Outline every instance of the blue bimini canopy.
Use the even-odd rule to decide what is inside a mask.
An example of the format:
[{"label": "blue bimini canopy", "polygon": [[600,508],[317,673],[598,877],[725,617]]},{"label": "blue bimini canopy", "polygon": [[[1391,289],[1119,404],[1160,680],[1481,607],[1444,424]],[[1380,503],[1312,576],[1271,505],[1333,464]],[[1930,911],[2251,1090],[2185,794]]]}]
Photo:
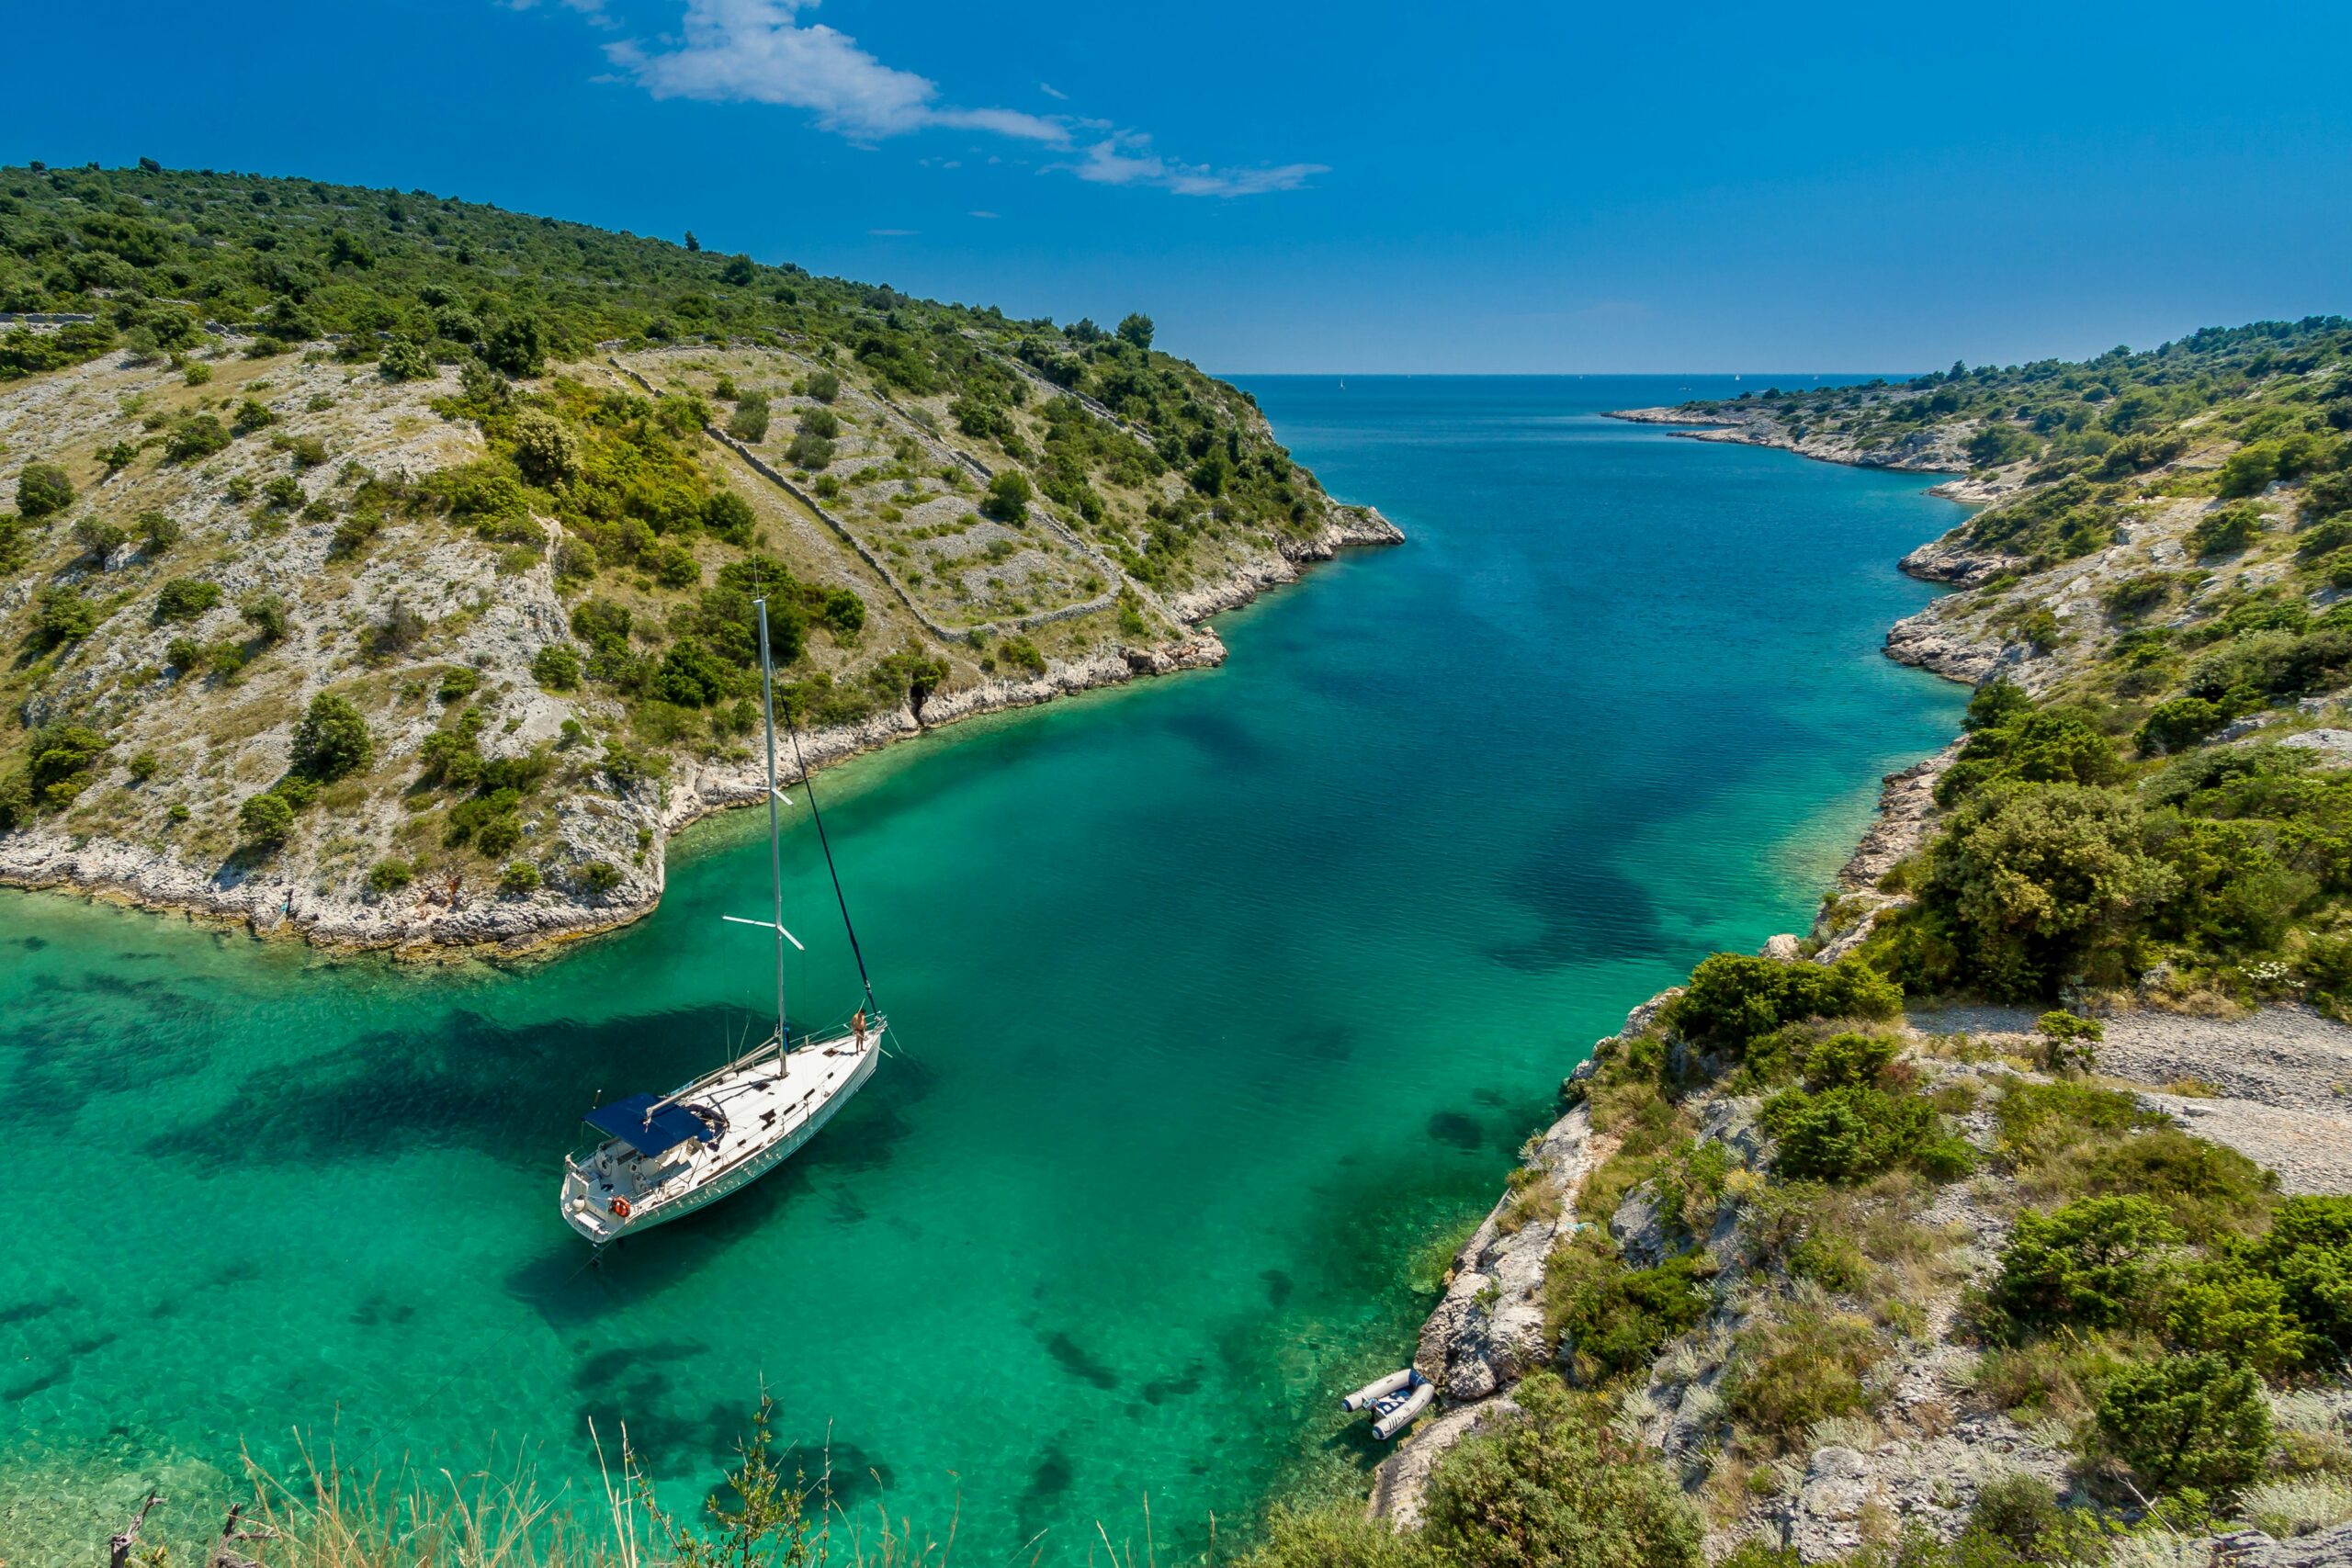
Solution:
[{"label": "blue bimini canopy", "polygon": [[712,1135],[698,1118],[675,1104],[655,1110],[659,1098],[649,1093],[641,1093],[590,1111],[584,1118],[587,1123],[629,1145],[642,1155],[658,1156],[680,1145],[697,1138],[710,1142]]}]

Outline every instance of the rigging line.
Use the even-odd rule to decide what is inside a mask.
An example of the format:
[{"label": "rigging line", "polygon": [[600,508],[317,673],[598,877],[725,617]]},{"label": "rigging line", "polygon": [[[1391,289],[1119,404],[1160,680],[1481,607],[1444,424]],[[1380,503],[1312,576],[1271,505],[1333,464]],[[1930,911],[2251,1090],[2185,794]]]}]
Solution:
[{"label": "rigging line", "polygon": [[801,750],[797,726],[788,725],[796,761],[820,842],[850,946],[859,972],[863,989],[869,1009],[879,1011],[874,997],[870,980],[850,916],[813,785],[813,781]]}]

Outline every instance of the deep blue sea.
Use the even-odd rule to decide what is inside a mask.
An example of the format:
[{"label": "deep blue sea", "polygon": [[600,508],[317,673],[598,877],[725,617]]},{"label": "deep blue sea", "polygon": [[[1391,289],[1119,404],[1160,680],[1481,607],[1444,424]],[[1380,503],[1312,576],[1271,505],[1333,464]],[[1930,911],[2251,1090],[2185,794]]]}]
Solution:
[{"label": "deep blue sea", "polygon": [[[1353,554],[1221,621],[1228,665],[953,728],[824,776],[837,850],[902,1051],[808,1152],[747,1194],[634,1242],[592,1273],[554,1211],[557,1171],[591,1093],[662,1088],[716,1058],[763,1006],[765,951],[717,917],[763,907],[763,824],[722,820],[688,835],[656,916],[543,964],[432,974],[306,953],[50,896],[0,896],[0,1077],[21,1183],[0,1265],[0,1557],[83,1562],[152,1483],[194,1529],[251,1453],[283,1468],[300,1435],[366,1470],[532,1462],[548,1490],[593,1497],[588,1427],[630,1439],[678,1505],[709,1489],[764,1379],[811,1468],[828,1434],[846,1500],[958,1532],[957,1562],[1083,1562],[1098,1536],[1140,1542],[1147,1495],[1162,1563],[1236,1536],[1276,1487],[1342,1485],[1374,1457],[1330,1408],[1335,1393],[1408,1358],[1421,1312],[1410,1265],[1430,1241],[1482,1211],[1589,1043],[1703,953],[1802,929],[1865,821],[1880,779],[1953,733],[1964,694],[1882,659],[1883,628],[1929,596],[1893,562],[1959,518],[1915,477],[1859,471],[1604,421],[1600,410],[1736,390],[1728,379],[1250,378],[1280,437],[1342,499],[1375,503],[1408,532],[1402,547]],[[805,825],[789,840],[787,924],[804,934],[835,930]],[[795,995],[849,997],[847,954],[813,939]]]}]

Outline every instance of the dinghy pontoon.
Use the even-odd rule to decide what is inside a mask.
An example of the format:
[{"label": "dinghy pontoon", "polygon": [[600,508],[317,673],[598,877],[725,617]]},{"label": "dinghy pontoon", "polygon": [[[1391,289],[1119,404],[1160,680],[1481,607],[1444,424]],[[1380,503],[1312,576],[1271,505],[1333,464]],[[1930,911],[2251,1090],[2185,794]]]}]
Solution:
[{"label": "dinghy pontoon", "polygon": [[1374,1417],[1372,1429],[1376,1438],[1389,1440],[1434,1403],[1437,1388],[1415,1369],[1409,1367],[1376,1380],[1343,1398],[1342,1408],[1350,1412],[1369,1411]]}]

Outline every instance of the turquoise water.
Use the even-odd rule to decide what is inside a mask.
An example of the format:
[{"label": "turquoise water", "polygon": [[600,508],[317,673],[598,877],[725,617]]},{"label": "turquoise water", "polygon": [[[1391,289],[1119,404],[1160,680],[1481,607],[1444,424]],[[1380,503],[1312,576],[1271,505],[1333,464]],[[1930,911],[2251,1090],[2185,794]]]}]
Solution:
[{"label": "turquoise water", "polygon": [[[1095,1527],[1139,1540],[1145,1495],[1163,1552],[1244,1525],[1271,1486],[1341,1479],[1368,1457],[1329,1396],[1403,1359],[1420,1310],[1408,1268],[1421,1245],[1478,1211],[1589,1042],[1703,953],[1799,928],[1868,814],[1879,773],[1925,754],[1953,730],[1962,694],[1879,657],[1883,626],[1928,597],[1890,563],[1959,515],[1907,478],[1832,468],[1599,421],[1593,410],[1732,389],[1700,378],[1252,380],[1282,438],[1342,497],[1377,502],[1409,533],[1401,549],[1354,555],[1222,622],[1229,666],[959,728],[828,774],[829,820],[901,1053],[808,1152],[753,1190],[623,1247],[594,1273],[553,1210],[558,1165],[592,1096],[664,1088],[728,1051],[759,1011],[768,970],[757,935],[718,919],[764,907],[762,824],[738,818],[690,835],[656,916],[548,964],[432,974],[319,955],[49,896],[0,897],[0,1070],[14,1172],[0,1276],[0,1555],[84,1558],[152,1482],[192,1512],[245,1447],[283,1465],[300,1433],[368,1469],[529,1456],[550,1488],[594,1484],[586,1423],[628,1434],[681,1505],[712,1484],[764,1379],[790,1438],[831,1449],[851,1500],[958,1530],[958,1561],[1083,1561]],[[847,1012],[854,995],[805,822],[789,840],[787,923],[811,942],[794,990],[814,1022]]]}]

